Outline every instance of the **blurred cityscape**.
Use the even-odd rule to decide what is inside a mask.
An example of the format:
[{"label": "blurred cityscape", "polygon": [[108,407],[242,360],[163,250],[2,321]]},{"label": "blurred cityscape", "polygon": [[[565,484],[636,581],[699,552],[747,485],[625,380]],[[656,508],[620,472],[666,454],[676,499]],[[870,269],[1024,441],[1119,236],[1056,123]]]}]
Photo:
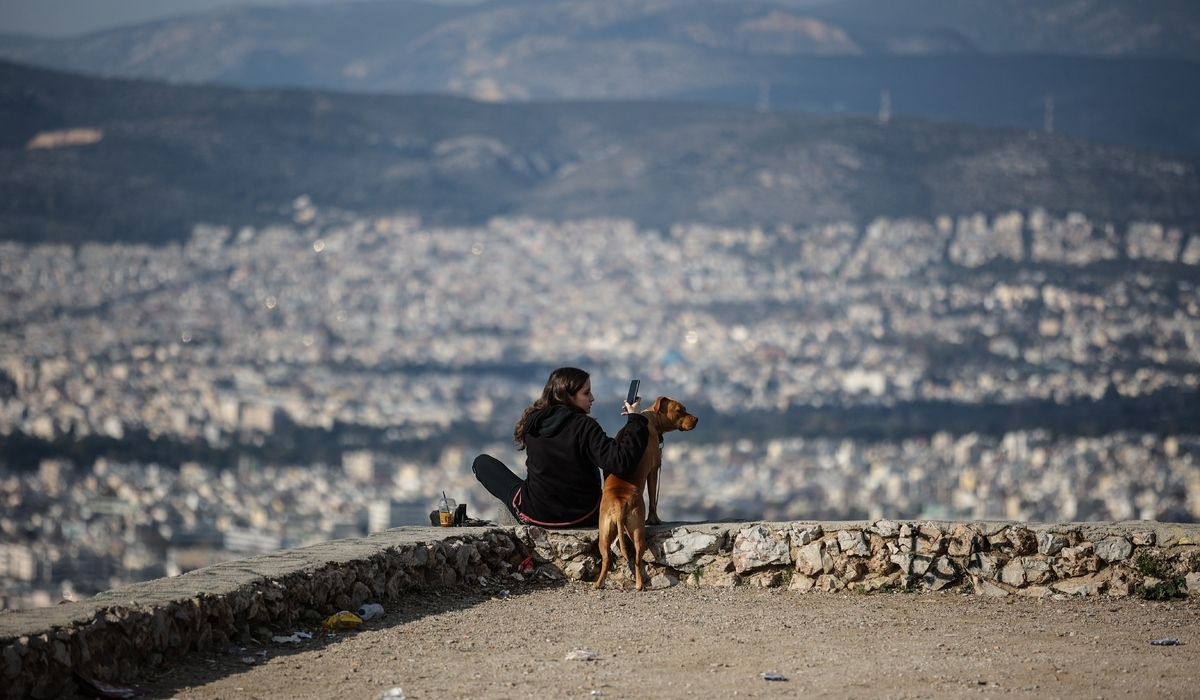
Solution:
[{"label": "blurred cityscape", "polygon": [[[0,603],[6,608],[50,605],[135,581],[173,575],[242,556],[333,539],[356,537],[398,525],[425,524],[441,490],[469,506],[470,515],[495,518],[496,504],[471,476],[470,462],[479,450],[503,457],[519,474],[524,472],[511,446],[495,444],[471,448],[449,444],[435,463],[417,463],[365,451],[347,452],[342,465],[266,466],[247,460],[237,468],[218,470],[187,462],[178,469],[142,464],[115,464],[101,458],[86,469],[66,461],[46,460],[34,471],[0,473],[0,492],[5,514],[0,520]],[[669,521],[732,519],[974,519],[1044,521],[1151,519],[1191,522],[1200,511],[1200,438],[1118,433],[1098,438],[1057,438],[1037,431],[1008,433],[1000,439],[974,434],[865,443],[850,440],[797,438],[679,445],[668,436],[658,511]]]},{"label": "blurred cityscape", "polygon": [[[549,368],[570,363],[592,370],[600,422],[612,432],[617,423],[600,406],[617,404],[629,377],[641,377],[644,396],[674,395],[703,417],[695,434],[668,437],[660,512],[669,520],[725,518],[993,518],[1046,521],[1143,518],[1186,521],[1200,516],[1200,443],[1193,416],[1138,430],[1119,425],[1128,401],[1195,395],[1200,387],[1200,234],[1146,222],[1117,227],[1076,214],[1053,215],[1041,209],[988,216],[737,230],[686,224],[655,232],[622,220],[549,221],[501,218],[478,228],[429,229],[410,217],[369,218],[323,209],[299,196],[287,223],[258,229],[197,226],[187,245],[89,244],[73,247],[0,243],[0,499],[0,601],[6,608],[42,605],[251,553],[426,522],[440,490],[468,504],[471,516],[493,518],[496,508],[469,473],[474,455],[486,450],[520,470],[522,456],[508,442],[518,411],[536,397]],[[872,438],[789,429],[787,419],[748,431],[760,418],[825,407],[848,412],[933,404],[954,407],[1010,407],[1025,423]],[[1036,407],[1113,406],[1117,419],[1051,429],[1037,426]]]}]

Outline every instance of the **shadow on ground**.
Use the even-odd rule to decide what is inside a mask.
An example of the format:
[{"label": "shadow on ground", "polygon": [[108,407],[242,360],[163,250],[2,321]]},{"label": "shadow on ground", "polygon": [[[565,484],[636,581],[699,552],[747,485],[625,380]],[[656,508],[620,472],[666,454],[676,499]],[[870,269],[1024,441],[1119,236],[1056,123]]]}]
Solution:
[{"label": "shadow on ground", "polygon": [[[382,602],[386,614],[382,618],[366,621],[358,628],[331,633],[314,626],[299,626],[295,629],[271,629],[271,635],[257,635],[255,641],[245,646],[235,645],[223,650],[214,649],[207,652],[192,651],[182,658],[164,662],[161,672],[151,678],[144,678],[140,685],[151,698],[169,698],[181,691],[221,679],[235,677],[270,659],[316,652],[319,659],[321,653],[361,634],[401,626],[429,616],[467,609],[500,598],[525,596],[534,592],[564,586],[563,581],[533,580],[523,582],[509,581],[484,587],[461,585],[444,589],[413,592],[398,600]],[[311,633],[313,638],[297,643],[279,643],[271,641],[270,636],[288,636],[298,631]]]}]

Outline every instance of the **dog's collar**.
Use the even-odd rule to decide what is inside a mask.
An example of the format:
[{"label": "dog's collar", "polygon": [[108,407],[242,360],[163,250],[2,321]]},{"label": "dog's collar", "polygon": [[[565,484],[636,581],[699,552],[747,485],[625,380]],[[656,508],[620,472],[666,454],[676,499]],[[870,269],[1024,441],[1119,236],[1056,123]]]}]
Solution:
[{"label": "dog's collar", "polygon": [[653,426],[658,435],[658,442],[660,450],[664,445],[665,442],[664,433],[661,427],[661,417],[659,413],[650,409],[648,409],[642,412],[642,415],[647,417],[648,421],[653,424]]}]

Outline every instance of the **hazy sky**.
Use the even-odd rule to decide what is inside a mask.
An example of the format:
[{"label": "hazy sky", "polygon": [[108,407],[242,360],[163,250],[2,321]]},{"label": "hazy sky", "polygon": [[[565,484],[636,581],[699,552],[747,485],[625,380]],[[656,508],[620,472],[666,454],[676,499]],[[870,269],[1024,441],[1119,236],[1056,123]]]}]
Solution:
[{"label": "hazy sky", "polygon": [[216,8],[244,5],[260,5],[333,4],[348,0],[76,0],[0,0],[0,33],[14,33],[44,36],[71,36],[101,29],[205,11]]}]

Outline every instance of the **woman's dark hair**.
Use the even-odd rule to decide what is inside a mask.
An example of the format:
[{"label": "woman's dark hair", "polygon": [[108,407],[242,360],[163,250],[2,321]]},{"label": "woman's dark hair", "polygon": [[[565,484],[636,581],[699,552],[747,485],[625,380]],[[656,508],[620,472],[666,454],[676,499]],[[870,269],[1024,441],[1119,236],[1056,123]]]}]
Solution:
[{"label": "woman's dark hair", "polygon": [[525,449],[525,437],[528,418],[536,411],[548,406],[561,405],[578,412],[584,412],[574,404],[572,399],[590,379],[590,375],[585,371],[574,367],[560,367],[551,373],[543,390],[541,397],[524,411],[514,430],[514,442],[520,451]]}]

